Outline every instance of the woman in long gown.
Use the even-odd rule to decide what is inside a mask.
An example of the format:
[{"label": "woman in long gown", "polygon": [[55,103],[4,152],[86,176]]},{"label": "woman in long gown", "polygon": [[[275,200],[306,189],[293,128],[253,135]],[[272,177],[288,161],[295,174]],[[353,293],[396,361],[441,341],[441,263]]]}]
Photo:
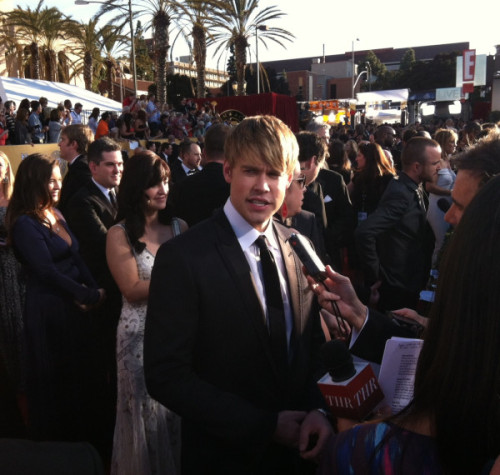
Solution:
[{"label": "woman in long gown", "polygon": [[88,439],[91,410],[89,406],[92,399],[88,384],[92,376],[89,361],[88,317],[83,311],[104,299],[104,291],[99,289],[79,255],[77,243],[61,214],[54,206],[60,196],[61,176],[57,162],[44,155],[32,153],[22,161],[18,168],[13,194],[8,207],[6,220],[10,240],[17,256],[24,268],[26,276],[26,298],[24,312],[26,359],[26,378],[28,410],[28,429],[30,437],[39,440],[52,440],[71,441]]},{"label": "woman in long gown", "polygon": [[166,209],[170,171],[164,161],[149,150],[135,154],[126,162],[118,196],[118,224],[108,230],[106,251],[109,268],[123,296],[123,305],[117,332],[117,371],[118,389],[117,412],[114,437],[111,473],[117,475],[138,475],[161,474],[169,475],[179,473],[180,439],[180,422],[179,417],[149,397],[146,388],[143,369],[143,337],[151,272],[156,253],[162,244],[188,227],[184,222],[171,217]]},{"label": "woman in long gown", "polygon": [[20,271],[20,265],[14,255],[12,247],[7,245],[7,230],[5,226],[5,219],[7,207],[13,190],[14,177],[8,157],[0,151],[0,354],[6,369],[9,380],[16,389],[21,389],[23,379],[22,370],[22,342],[23,326],[22,313],[24,298],[24,284]]}]

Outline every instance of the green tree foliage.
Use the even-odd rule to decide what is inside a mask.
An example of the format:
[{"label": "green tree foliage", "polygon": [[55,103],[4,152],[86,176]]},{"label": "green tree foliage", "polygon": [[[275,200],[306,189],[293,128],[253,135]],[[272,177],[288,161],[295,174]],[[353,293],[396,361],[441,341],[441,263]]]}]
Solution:
[{"label": "green tree foliage", "polygon": [[[366,62],[370,63],[372,70],[372,79],[371,90],[379,90],[409,88],[413,91],[449,87],[454,87],[455,83],[456,58],[462,52],[456,52],[437,55],[431,62],[416,61],[414,51],[410,49],[405,52],[401,62],[401,68],[397,71],[387,71],[387,69],[371,50],[363,59],[360,67],[362,70],[366,69]],[[362,90],[367,90],[366,82]]]}]

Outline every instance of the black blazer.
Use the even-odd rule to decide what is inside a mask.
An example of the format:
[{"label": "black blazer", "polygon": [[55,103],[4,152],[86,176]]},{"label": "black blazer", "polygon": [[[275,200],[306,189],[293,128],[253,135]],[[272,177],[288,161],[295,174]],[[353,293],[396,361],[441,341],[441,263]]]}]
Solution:
[{"label": "black blazer", "polygon": [[80,244],[80,252],[84,260],[98,284],[107,290],[115,285],[107,266],[106,255],[105,251],[107,231],[115,222],[116,212],[109,200],[91,180],[87,185],[79,190],[70,200],[66,209],[66,218],[70,228],[76,236]]},{"label": "black blazer", "polygon": [[176,184],[182,181],[187,178],[187,174],[182,166],[182,162],[177,158],[173,158],[172,160],[171,158],[169,165],[171,173],[171,181],[175,184]]},{"label": "black blazer", "polygon": [[288,384],[283,384],[283,375],[279,374],[272,358],[264,312],[256,292],[248,263],[222,209],[212,217],[162,245],[157,255],[152,274],[144,343],[144,363],[147,388],[152,397],[179,414],[183,418],[182,439],[182,465],[184,474],[239,474],[262,473],[271,452],[284,450],[271,442],[279,411],[286,409],[307,410],[325,405],[315,382],[321,373],[318,369],[317,352],[324,339],[315,302],[291,246],[286,241],[291,231],[280,224],[274,223],[288,276],[294,324],[291,342],[291,369]]},{"label": "black blazer", "polygon": [[389,183],[382,197],[376,210],[364,221],[357,228],[355,234],[356,245],[360,259],[364,266],[368,283],[373,283],[381,278],[391,286],[414,292],[420,292],[424,279],[425,267],[424,242],[426,223],[426,212],[419,202],[418,185],[403,172],[398,176],[393,178]]},{"label": "black blazer", "polygon": [[58,205],[58,208],[66,218],[66,208],[69,201],[79,189],[87,185],[91,182],[91,174],[87,159],[84,155],[79,155],[72,165],[68,165],[68,169],[63,179],[60,197]]},{"label": "black blazer", "polygon": [[321,169],[318,175],[317,180],[321,185],[327,221],[326,235],[327,251],[344,246],[351,241],[355,223],[354,213],[349,194],[342,175],[334,171],[325,169]]},{"label": "black blazer", "polygon": [[388,316],[370,308],[368,320],[354,343],[350,349],[351,353],[366,360],[380,364],[381,363],[387,340],[393,337],[417,338],[419,337],[410,329],[396,325]]},{"label": "black blazer", "polygon": [[201,171],[173,185],[172,193],[168,200],[172,199],[174,215],[186,221],[190,227],[199,222],[211,216],[216,209],[223,207],[230,193],[230,186],[226,181],[223,174],[223,165],[215,162],[209,162]]},{"label": "black blazer", "polygon": [[316,217],[313,212],[303,210],[291,218],[291,227],[295,229],[305,236],[308,237],[313,244],[316,252],[323,262],[323,263],[327,263],[327,258],[325,250],[323,237],[320,233]]}]

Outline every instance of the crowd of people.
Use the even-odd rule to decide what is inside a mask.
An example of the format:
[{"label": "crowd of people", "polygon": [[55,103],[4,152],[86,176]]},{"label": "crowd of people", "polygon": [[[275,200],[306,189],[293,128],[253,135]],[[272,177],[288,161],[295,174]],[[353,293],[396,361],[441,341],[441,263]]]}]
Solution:
[{"label": "crowd of people", "polygon": [[[18,107],[8,100],[0,117],[0,134],[8,144],[56,142],[68,172],[62,178],[59,161],[36,152],[23,159],[14,175],[7,153],[0,153],[0,356],[6,381],[11,385],[10,402],[21,412],[23,436],[34,441],[88,442],[99,454],[109,472],[116,475],[182,474],[489,473],[500,451],[500,371],[498,306],[500,215],[500,132],[495,124],[464,124],[450,120],[428,126],[329,126],[318,117],[295,135],[281,120],[271,116],[246,117],[237,125],[226,124],[212,111],[184,99],[176,109],[162,106],[154,97],[128,95],[121,116],[95,109],[82,121],[83,105],[66,103],[46,114],[42,100]],[[412,403],[387,419],[339,432],[315,381],[326,371],[318,355],[323,342],[340,336],[354,355],[376,364],[381,361],[386,340],[392,336],[416,337],[412,330],[399,326],[387,315],[391,311],[419,321],[426,327]],[[305,274],[288,238],[295,229],[308,238],[327,267],[325,280],[321,284]],[[429,311],[424,316],[419,295],[439,269],[437,292]],[[146,141],[130,153],[123,150],[119,140]]]},{"label": "crowd of people", "polygon": [[193,101],[183,98],[177,106],[158,101],[154,94],[136,96],[131,93],[124,99],[122,112],[102,111],[97,106],[89,113],[79,101],[73,105],[70,99],[63,100],[55,107],[49,107],[47,98],[41,97],[37,100],[23,99],[18,106],[13,100],[0,102],[0,145],[13,145],[47,143],[58,143],[61,132],[67,125],[84,123],[90,127],[95,137],[108,136],[116,140],[131,140],[129,141],[168,139],[172,141],[193,137],[200,142],[203,142],[206,131],[212,124],[222,122],[219,116],[208,102],[202,107],[197,107]]}]

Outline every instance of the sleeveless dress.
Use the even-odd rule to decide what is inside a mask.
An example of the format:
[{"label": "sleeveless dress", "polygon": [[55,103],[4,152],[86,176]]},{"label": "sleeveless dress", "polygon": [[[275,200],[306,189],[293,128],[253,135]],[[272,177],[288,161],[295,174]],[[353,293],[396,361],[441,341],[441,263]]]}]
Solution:
[{"label": "sleeveless dress", "polygon": [[[174,475],[180,472],[180,418],[148,395],[145,382],[143,364],[143,344],[145,323],[147,308],[147,301],[132,303],[123,298],[123,304],[117,331],[117,380],[118,386],[116,422],[114,436],[111,475]],[[155,257],[147,248],[138,255],[131,246],[137,265],[140,280],[150,280]],[[121,228],[125,231],[123,224],[118,224]]]}]

